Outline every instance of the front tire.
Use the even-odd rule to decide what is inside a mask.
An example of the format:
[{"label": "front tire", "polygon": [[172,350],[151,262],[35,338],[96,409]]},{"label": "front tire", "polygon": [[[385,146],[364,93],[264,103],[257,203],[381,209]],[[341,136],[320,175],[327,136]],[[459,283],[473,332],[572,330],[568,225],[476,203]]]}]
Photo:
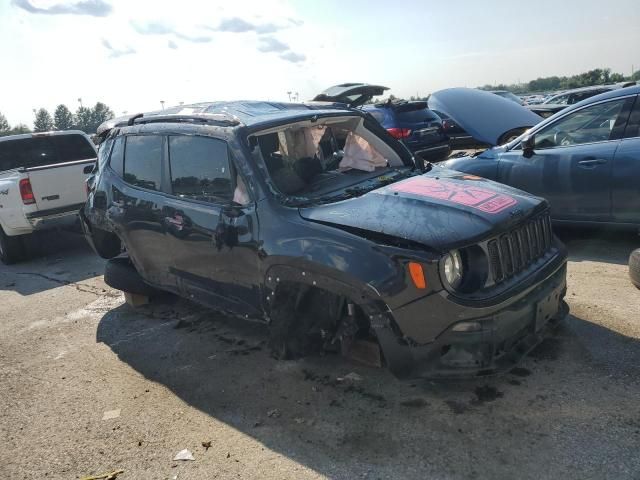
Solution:
[{"label": "front tire", "polygon": [[105,265],[104,280],[106,284],[113,288],[125,292],[150,297],[157,295],[160,292],[146,283],[133,265],[128,257],[121,256],[110,259]]},{"label": "front tire", "polygon": [[23,235],[11,236],[6,235],[2,228],[0,226],[0,261],[6,265],[17,263],[25,258],[25,249],[23,241]]}]

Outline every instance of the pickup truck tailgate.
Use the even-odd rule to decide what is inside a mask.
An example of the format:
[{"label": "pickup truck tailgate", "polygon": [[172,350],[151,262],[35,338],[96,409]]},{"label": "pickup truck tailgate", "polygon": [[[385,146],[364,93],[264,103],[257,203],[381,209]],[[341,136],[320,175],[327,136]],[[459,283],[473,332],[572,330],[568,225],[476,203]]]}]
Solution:
[{"label": "pickup truck tailgate", "polygon": [[28,175],[36,202],[38,213],[44,216],[74,209],[79,209],[86,200],[85,181],[92,167],[95,163],[95,159],[90,159],[30,168],[25,171]]}]

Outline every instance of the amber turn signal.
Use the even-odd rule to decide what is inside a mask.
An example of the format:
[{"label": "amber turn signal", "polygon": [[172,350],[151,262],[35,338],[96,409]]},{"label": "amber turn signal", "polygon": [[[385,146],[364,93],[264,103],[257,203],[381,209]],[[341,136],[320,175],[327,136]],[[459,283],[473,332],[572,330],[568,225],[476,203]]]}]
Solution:
[{"label": "amber turn signal", "polygon": [[414,262],[409,262],[409,270],[411,278],[416,288],[421,289],[426,289],[427,287],[426,280],[424,274],[422,264]]}]

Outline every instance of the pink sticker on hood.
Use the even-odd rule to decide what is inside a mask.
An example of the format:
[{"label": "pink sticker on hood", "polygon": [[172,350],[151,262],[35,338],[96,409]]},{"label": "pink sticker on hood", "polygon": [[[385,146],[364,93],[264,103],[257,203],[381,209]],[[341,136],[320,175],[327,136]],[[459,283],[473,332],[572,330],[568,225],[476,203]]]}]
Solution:
[{"label": "pink sticker on hood", "polygon": [[487,213],[496,214],[512,206],[517,204],[517,200],[510,196],[484,188],[473,185],[472,182],[457,183],[443,179],[437,180],[433,178],[418,176],[396,184],[390,185],[389,189],[396,192],[400,192],[437,199],[444,200],[457,204],[468,206],[478,209]]}]

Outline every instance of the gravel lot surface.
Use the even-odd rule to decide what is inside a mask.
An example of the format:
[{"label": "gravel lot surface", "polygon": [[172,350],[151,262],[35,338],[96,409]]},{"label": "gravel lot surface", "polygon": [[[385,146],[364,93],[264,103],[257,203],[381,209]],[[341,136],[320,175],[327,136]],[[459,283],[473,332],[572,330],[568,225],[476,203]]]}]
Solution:
[{"label": "gravel lot surface", "polygon": [[[399,382],[384,370],[366,368],[337,357],[311,358],[293,362],[278,362],[268,357],[263,327],[234,321],[189,303],[171,298],[135,310],[124,304],[122,295],[102,282],[103,264],[75,234],[50,235],[34,260],[10,267],[0,266],[0,477],[8,479],[77,478],[123,469],[119,479],[277,478],[398,479],[516,478],[521,479],[640,479],[640,292],[628,281],[626,259],[640,239],[631,233],[559,232],[570,248],[568,301],[572,315],[513,372],[504,376],[464,382]],[[196,461],[173,461],[175,454],[189,448]],[[337,378],[354,371],[363,379],[338,382]]]}]

